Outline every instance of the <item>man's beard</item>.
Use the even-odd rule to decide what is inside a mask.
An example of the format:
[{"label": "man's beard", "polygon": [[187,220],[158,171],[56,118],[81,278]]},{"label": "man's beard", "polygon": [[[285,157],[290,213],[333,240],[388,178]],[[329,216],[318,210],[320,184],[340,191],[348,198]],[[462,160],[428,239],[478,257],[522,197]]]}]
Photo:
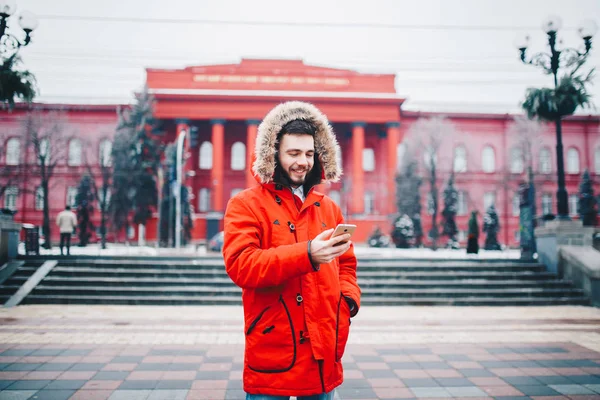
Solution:
[{"label": "man's beard", "polygon": [[305,194],[314,186],[321,183],[322,168],[319,162],[315,162],[313,166],[306,174],[303,179],[301,183],[297,183],[293,181],[289,175],[280,165],[278,161],[276,161],[275,169],[273,179],[274,177],[274,182],[282,184],[286,186],[303,186]]}]

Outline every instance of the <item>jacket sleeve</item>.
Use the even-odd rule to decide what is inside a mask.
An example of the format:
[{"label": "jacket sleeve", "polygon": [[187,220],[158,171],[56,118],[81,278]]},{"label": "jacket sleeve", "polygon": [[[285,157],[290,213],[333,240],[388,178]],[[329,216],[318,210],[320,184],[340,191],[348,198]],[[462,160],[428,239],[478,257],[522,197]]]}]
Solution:
[{"label": "jacket sleeve", "polygon": [[224,237],[223,254],[227,273],[235,284],[242,288],[251,289],[265,288],[280,285],[290,279],[315,271],[308,256],[307,242],[303,242],[266,249],[262,249],[261,245],[262,241],[267,239],[263,237],[263,232],[256,214],[238,197],[234,197],[229,201],[224,218]]},{"label": "jacket sleeve", "polygon": [[[339,277],[341,290],[343,294],[350,306],[352,317],[356,315],[360,307],[360,303],[361,291],[357,282],[357,261],[354,250],[354,245],[352,244],[349,250],[339,257]],[[339,224],[344,222],[340,209],[336,205],[337,223]]]}]

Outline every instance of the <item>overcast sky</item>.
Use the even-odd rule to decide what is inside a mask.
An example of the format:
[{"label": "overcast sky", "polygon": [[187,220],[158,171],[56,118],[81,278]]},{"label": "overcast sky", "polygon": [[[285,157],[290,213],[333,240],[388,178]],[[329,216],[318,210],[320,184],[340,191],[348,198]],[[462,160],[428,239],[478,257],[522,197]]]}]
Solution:
[{"label": "overcast sky", "polygon": [[[30,10],[39,16],[40,24],[31,44],[21,51],[26,65],[37,77],[41,92],[37,101],[65,103],[130,103],[133,91],[141,87],[145,80],[145,68],[182,68],[188,66],[239,62],[243,58],[269,58],[302,59],[308,64],[356,70],[360,72],[395,73],[397,93],[408,98],[404,109],[427,111],[517,112],[527,86],[551,85],[552,81],[539,68],[523,65],[512,43],[517,35],[531,34],[531,52],[547,51],[547,36],[539,26],[549,14],[561,15],[563,22],[562,36],[566,46],[579,48],[583,43],[574,30],[583,19],[593,19],[600,26],[600,0],[295,0],[213,0],[17,0],[18,10]],[[598,108],[583,113],[600,114],[600,77],[591,89]],[[589,66],[600,66],[600,33],[597,45],[588,61]]]}]

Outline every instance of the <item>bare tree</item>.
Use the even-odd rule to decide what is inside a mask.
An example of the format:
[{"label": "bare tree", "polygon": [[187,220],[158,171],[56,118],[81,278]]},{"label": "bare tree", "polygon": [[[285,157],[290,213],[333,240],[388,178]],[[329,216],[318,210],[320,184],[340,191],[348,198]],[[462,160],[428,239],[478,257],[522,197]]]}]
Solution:
[{"label": "bare tree", "polygon": [[[83,153],[84,159],[84,164],[88,173],[91,178],[92,190],[96,201],[100,210],[100,226],[101,248],[106,250],[106,240],[108,216],[110,196],[110,180],[113,173],[112,164],[112,141],[106,136],[100,139],[101,144],[99,150],[98,167],[96,168],[92,165],[87,151]],[[98,175],[100,178],[100,184],[98,185],[97,181]]]},{"label": "bare tree", "polygon": [[432,217],[432,225],[429,235],[432,242],[432,248],[437,250],[437,242],[440,235],[437,222],[438,210],[438,190],[437,183],[439,168],[439,151],[443,143],[455,135],[456,130],[453,124],[444,117],[438,116],[428,118],[419,118],[411,127],[408,133],[408,139],[412,146],[415,150],[420,149],[423,162],[430,188],[430,195],[428,207]]},{"label": "bare tree", "polygon": [[17,163],[14,165],[8,164],[7,144],[8,136],[4,133],[0,133],[0,157],[4,156],[4,163],[0,164],[0,200],[2,200],[7,189],[14,186],[19,187],[22,185],[23,180],[21,160],[21,154]]},{"label": "bare tree", "polygon": [[26,140],[26,147],[32,156],[25,161],[25,166],[32,176],[39,176],[41,190],[43,198],[43,216],[42,231],[45,238],[44,248],[51,248],[51,228],[49,210],[49,195],[53,178],[58,164],[66,162],[69,140],[74,136],[67,133],[67,118],[63,113],[55,112],[46,113],[38,112],[29,112],[23,118],[21,122],[23,134]]}]

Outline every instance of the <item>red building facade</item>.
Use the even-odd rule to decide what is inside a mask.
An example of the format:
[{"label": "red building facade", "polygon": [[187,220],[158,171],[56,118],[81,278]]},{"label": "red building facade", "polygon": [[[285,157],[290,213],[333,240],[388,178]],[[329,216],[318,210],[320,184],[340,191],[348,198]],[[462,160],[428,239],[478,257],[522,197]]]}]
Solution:
[{"label": "red building facade", "polygon": [[[354,71],[308,66],[299,61],[244,60],[239,64],[191,67],[180,70],[147,69],[147,85],[155,100],[155,116],[160,122],[163,132],[160,140],[171,144],[182,131],[186,133],[185,182],[194,196],[194,240],[205,240],[207,215],[220,216],[224,212],[228,199],[238,191],[256,183],[250,172],[257,128],[263,116],[279,102],[295,99],[313,103],[327,115],[338,137],[344,174],[340,182],[318,187],[339,203],[348,220],[360,226],[355,241],[364,241],[377,225],[388,233],[397,210],[395,176],[405,152],[405,138],[415,135],[411,128],[419,118],[430,118],[438,114],[402,111],[403,100],[395,92],[394,75],[359,74]],[[511,133],[513,115],[449,114],[445,117],[454,127],[455,134],[444,136],[438,155],[438,189],[441,194],[451,173],[455,175],[456,187],[459,191],[459,213],[457,223],[464,242],[469,210],[476,209],[482,213],[489,204],[496,204],[501,224],[500,241],[509,246],[518,246],[518,210],[515,206],[515,195],[519,184],[524,178],[522,160],[520,164],[515,150],[519,138]],[[64,162],[58,167],[50,199],[51,215],[55,216],[73,196],[73,189],[87,170],[83,159],[88,160],[93,174],[99,182],[99,159],[116,130],[116,106],[35,105],[46,113],[58,108],[66,113],[72,138],[80,144],[82,156],[78,166],[77,158],[66,154]],[[581,174],[585,168],[591,172],[598,192],[600,179],[600,118],[596,116],[571,117],[563,124],[568,193],[573,197],[577,192]],[[532,149],[532,161],[537,187],[538,214],[555,211],[556,169],[553,126],[545,126]],[[0,166],[31,163],[19,122],[28,109],[20,108],[10,113],[0,112],[0,133],[4,150],[0,158]],[[18,209],[16,220],[40,225],[42,217],[35,191],[12,187],[2,199],[3,205]],[[429,230],[431,223],[425,200],[429,185],[424,181],[422,188],[424,233]],[[148,242],[156,239],[156,214],[146,228]],[[17,162],[14,151],[16,141],[21,141]],[[29,187],[35,187],[35,176],[28,179]],[[77,151],[77,145],[68,144],[68,151]],[[570,197],[571,210],[576,198]],[[420,151],[413,146],[409,151]],[[98,222],[99,212],[93,217]],[[135,240],[135,231],[129,236]]]}]

